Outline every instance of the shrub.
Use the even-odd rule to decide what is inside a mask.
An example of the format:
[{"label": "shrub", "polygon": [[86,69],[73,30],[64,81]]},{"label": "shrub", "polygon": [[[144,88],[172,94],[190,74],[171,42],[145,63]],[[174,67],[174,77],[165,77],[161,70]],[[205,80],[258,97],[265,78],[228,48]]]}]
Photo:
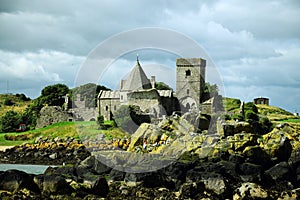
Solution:
[{"label": "shrub", "polygon": [[97,124],[99,125],[103,125],[104,123],[104,117],[101,115],[100,114],[97,118]]},{"label": "shrub", "polygon": [[14,131],[18,128],[21,121],[21,116],[17,113],[14,111],[11,110],[7,112],[6,113],[1,119],[1,132],[16,132]]},{"label": "shrub", "polygon": [[245,103],[244,107],[245,113],[249,110],[253,111],[254,113],[258,113],[258,110],[256,106],[253,102],[248,102],[246,103]]},{"label": "shrub", "polygon": [[3,104],[7,106],[11,106],[15,104],[14,103],[11,99],[7,98],[5,99]]},{"label": "shrub", "polygon": [[265,134],[269,132],[273,129],[273,125],[271,121],[266,117],[263,117],[259,119],[259,123],[261,127],[263,135],[264,134]]},{"label": "shrub", "polygon": [[258,121],[259,119],[258,115],[253,111],[251,110],[247,110],[245,114],[245,118],[248,120],[251,120]]},{"label": "shrub", "polygon": [[243,115],[239,114],[234,114],[231,118],[235,120],[242,121],[244,121],[244,119]]}]

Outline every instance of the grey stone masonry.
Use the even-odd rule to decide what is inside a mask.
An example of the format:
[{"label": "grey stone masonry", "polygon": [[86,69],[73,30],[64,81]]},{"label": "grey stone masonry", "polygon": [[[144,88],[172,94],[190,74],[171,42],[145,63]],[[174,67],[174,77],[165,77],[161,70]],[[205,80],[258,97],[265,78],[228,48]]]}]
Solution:
[{"label": "grey stone masonry", "polygon": [[182,110],[199,109],[201,104],[203,100],[203,96],[205,83],[205,76],[206,60],[199,58],[178,58],[176,61],[176,95],[181,105]]}]

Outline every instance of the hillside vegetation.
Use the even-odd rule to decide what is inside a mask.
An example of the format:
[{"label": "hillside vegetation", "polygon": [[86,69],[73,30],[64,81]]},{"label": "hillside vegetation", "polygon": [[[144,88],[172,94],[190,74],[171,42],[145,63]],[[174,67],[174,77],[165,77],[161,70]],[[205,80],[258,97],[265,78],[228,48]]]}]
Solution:
[{"label": "hillside vegetation", "polygon": [[[0,133],[0,146],[10,146],[19,145],[25,143],[33,143],[39,137],[53,139],[57,137],[64,139],[69,137],[77,139],[83,139],[86,137],[92,138],[99,134],[104,134],[108,140],[117,139],[121,139],[128,134],[118,128],[114,127],[106,130],[98,130],[99,126],[93,121],[86,122],[82,121],[78,122],[61,122],[42,128],[19,133]],[[111,121],[104,122],[108,124]]]},{"label": "hillside vegetation", "polygon": [[15,111],[19,113],[24,112],[28,105],[30,105],[32,101],[27,97],[23,94],[15,94],[17,95],[9,94],[0,94],[0,117],[4,115],[7,111],[11,110]]}]

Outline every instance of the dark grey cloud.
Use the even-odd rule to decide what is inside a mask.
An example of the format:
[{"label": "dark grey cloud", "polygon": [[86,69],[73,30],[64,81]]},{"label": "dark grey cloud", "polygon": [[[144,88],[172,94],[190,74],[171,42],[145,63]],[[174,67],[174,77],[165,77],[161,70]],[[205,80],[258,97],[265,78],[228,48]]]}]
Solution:
[{"label": "dark grey cloud", "polygon": [[[133,0],[129,1],[117,0],[113,1],[103,0],[99,1],[95,0],[78,1],[68,0],[33,0],[29,1],[17,0],[0,0],[0,78],[1,92],[5,87],[7,79],[11,80],[11,89],[15,91],[26,91],[33,96],[37,96],[41,88],[45,85],[61,81],[72,87],[77,73],[87,54],[100,43],[115,34],[132,29],[144,27],[158,27],[172,29],[181,33],[195,40],[205,49],[216,65],[223,79],[227,95],[249,100],[256,96],[269,96],[273,102],[279,105],[285,105],[290,111],[297,107],[299,97],[295,92],[299,86],[299,73],[300,33],[300,4],[298,0],[249,1],[229,0],[199,1],[177,1],[169,0],[147,1]],[[153,63],[174,68],[175,63],[173,55],[156,52],[141,57],[146,65]],[[126,65],[129,70],[134,61],[133,54],[121,56],[120,61],[114,64]],[[114,51],[130,42],[125,39],[119,43],[114,44],[110,51]],[[114,84],[119,82],[117,75],[124,76],[112,67]],[[23,72],[27,75],[20,78],[19,72]],[[171,45],[183,45],[175,42]],[[143,35],[136,38],[143,39]]]}]

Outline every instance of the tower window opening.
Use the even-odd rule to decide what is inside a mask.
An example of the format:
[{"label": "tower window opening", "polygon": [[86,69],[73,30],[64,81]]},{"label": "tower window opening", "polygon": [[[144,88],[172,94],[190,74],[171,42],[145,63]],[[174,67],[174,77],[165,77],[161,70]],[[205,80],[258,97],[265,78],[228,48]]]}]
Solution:
[{"label": "tower window opening", "polygon": [[188,88],[187,90],[187,95],[191,94],[190,93],[190,90]]},{"label": "tower window opening", "polygon": [[189,70],[184,71],[186,72],[186,77],[189,76],[191,76],[191,71]]},{"label": "tower window opening", "polygon": [[105,110],[108,111],[108,106],[106,104]]}]

